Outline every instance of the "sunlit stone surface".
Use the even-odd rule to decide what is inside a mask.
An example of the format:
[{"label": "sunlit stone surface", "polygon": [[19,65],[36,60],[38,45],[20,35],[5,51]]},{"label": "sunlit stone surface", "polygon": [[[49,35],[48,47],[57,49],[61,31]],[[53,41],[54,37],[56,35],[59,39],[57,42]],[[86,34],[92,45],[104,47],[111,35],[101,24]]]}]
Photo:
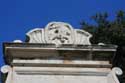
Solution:
[{"label": "sunlit stone surface", "polygon": [[8,64],[4,66],[1,68],[1,71],[6,78],[3,83],[120,83],[117,76],[122,74],[122,72],[120,68],[112,68],[112,64],[111,60],[115,54],[117,46],[113,45],[100,44],[98,45],[91,45],[90,41],[88,40],[93,36],[89,33],[83,30],[75,29],[69,24],[62,22],[50,22],[44,29],[38,28],[34,29],[30,31],[26,34],[27,36],[26,42],[22,42],[19,40],[14,41],[16,42],[10,43],[4,43],[3,47],[4,51],[5,60]]},{"label": "sunlit stone surface", "polygon": [[89,45],[91,44],[89,40],[92,35],[89,33],[83,30],[77,29],[73,29],[73,28],[70,24],[62,22],[52,22],[48,24],[45,28],[46,29],[42,29],[38,28],[32,30],[27,33],[27,35],[29,38],[29,42],[32,43],[52,43],[57,45],[64,44],[76,44]]}]

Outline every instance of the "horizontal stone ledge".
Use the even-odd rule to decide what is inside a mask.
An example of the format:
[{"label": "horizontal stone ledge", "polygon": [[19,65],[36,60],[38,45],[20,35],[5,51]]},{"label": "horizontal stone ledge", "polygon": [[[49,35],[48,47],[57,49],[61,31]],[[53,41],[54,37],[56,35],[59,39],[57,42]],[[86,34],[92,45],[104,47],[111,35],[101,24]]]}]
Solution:
[{"label": "horizontal stone ledge", "polygon": [[93,54],[97,52],[99,53],[100,52],[108,53],[112,53],[112,55],[114,55],[113,52],[114,51],[116,50],[112,49],[96,49],[92,51],[91,49],[87,50],[89,49],[76,49],[68,48],[70,49],[60,48],[39,48],[35,47],[37,48],[21,47],[22,48],[18,47],[6,47],[5,52],[5,56],[9,56],[8,57],[12,56],[14,59],[14,57],[17,58],[15,57],[19,58],[17,57],[22,58],[20,57],[25,58],[31,58],[35,57],[35,58],[39,57],[54,56],[73,55],[75,54],[78,58],[79,54],[80,56],[83,55],[81,56],[89,55],[91,52]]},{"label": "horizontal stone ledge", "polygon": [[111,70],[112,69],[104,68],[74,68],[60,67],[13,67],[13,69],[16,73],[20,74],[29,75],[27,74],[31,75],[29,74],[34,75],[91,75],[89,76],[96,75],[103,76],[107,76],[107,75]]},{"label": "horizontal stone ledge", "polygon": [[25,60],[21,59],[14,59],[12,63],[21,63],[19,64],[24,63],[28,63],[26,64],[31,63],[37,64],[38,63],[43,63],[54,64],[52,63],[61,64],[87,64],[98,65],[96,64],[101,65],[109,65],[110,64],[109,61],[98,61],[88,60],[90,61],[84,60],[56,60],[44,59],[46,60],[42,59],[34,59],[32,60],[28,59],[30,60],[24,59]]},{"label": "horizontal stone ledge", "polygon": [[85,45],[75,44],[77,45],[71,44],[63,44],[59,47],[55,47],[57,46],[55,44],[51,44],[47,43],[49,44],[39,43],[4,43],[3,45],[5,50],[6,47],[11,47],[15,48],[13,47],[20,48],[34,48],[41,49],[39,48],[51,49],[49,48],[55,49],[64,50],[64,48],[67,49],[71,48],[69,49],[73,50],[75,49],[76,51],[77,49],[80,50],[86,49],[84,50],[89,49],[87,50],[92,49],[95,50],[93,49],[97,50],[95,49],[99,50],[103,49],[101,50],[106,49],[113,49],[110,51],[117,51],[115,49],[118,47],[115,45]]},{"label": "horizontal stone ledge", "polygon": [[58,64],[54,63],[49,64],[47,63],[13,63],[10,65],[16,66],[20,66],[21,67],[22,66],[27,67],[25,66],[30,67],[30,66],[35,67],[73,67],[86,68],[110,68],[113,66],[110,64],[101,64],[103,65],[97,64],[60,64],[56,63]]},{"label": "horizontal stone ledge", "polygon": [[32,60],[27,60],[15,59],[12,61],[12,65],[15,66],[48,66],[52,67],[50,66],[63,67],[81,67],[96,68],[101,68],[99,67],[106,68],[110,68],[113,66],[108,62],[110,61],[90,61],[76,60],[38,60],[40,59]]},{"label": "horizontal stone ledge", "polygon": [[6,47],[6,49],[11,49],[24,50],[53,50],[62,51],[60,50],[64,51],[62,50],[67,51],[75,51],[73,50],[78,51],[108,51],[106,52],[111,51],[116,51],[116,49],[110,48],[69,48],[71,47],[67,48],[63,48],[65,47],[59,48],[54,48],[50,47],[52,48],[45,47],[47,48],[41,47]]}]

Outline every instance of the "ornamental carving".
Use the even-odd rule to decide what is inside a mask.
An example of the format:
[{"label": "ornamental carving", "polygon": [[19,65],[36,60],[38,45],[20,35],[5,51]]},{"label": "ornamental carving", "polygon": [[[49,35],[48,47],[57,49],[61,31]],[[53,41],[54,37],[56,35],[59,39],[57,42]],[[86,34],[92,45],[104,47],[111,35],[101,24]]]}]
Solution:
[{"label": "ornamental carving", "polygon": [[73,29],[73,28],[70,24],[62,22],[51,22],[44,28],[37,28],[30,31],[26,34],[29,38],[29,41],[27,42],[32,43],[50,43],[58,45],[63,44],[76,44],[89,45],[91,44],[89,40],[92,35],[89,33],[83,30],[77,29]]}]

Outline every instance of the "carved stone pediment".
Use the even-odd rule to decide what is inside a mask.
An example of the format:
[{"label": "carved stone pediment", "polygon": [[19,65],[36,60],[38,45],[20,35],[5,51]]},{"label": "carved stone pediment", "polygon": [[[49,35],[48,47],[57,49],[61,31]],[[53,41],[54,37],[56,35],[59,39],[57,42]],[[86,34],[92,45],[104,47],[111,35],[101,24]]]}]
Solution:
[{"label": "carved stone pediment", "polygon": [[48,24],[47,25],[45,28],[37,28],[30,31],[26,34],[29,38],[29,41],[27,42],[32,43],[52,43],[57,45],[64,44],[78,44],[87,45],[91,45],[90,40],[89,42],[90,37],[91,37],[93,36],[89,33],[83,30],[78,29],[74,29],[70,24],[62,22],[52,22]]},{"label": "carved stone pediment", "polygon": [[4,78],[2,83],[61,83],[92,83],[120,83],[117,76],[123,74],[122,70],[116,67],[112,69],[112,62],[109,60],[114,57],[116,50],[117,46],[113,45],[106,45],[102,43],[100,43],[97,45],[89,45],[91,44],[89,40],[92,35],[89,33],[83,30],[77,29],[72,29],[74,28],[70,25],[66,23],[62,22],[51,22],[44,28],[37,28],[30,31],[26,34],[29,39],[27,43],[20,40],[16,40],[12,43],[4,43],[3,46],[4,58],[7,65],[6,65],[2,67],[1,68],[2,77],[6,77]]}]

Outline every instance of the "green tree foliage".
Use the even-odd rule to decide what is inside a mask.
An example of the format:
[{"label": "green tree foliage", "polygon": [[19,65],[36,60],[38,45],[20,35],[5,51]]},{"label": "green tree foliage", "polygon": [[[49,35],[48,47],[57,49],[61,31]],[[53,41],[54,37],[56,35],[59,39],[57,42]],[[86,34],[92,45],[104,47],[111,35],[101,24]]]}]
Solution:
[{"label": "green tree foliage", "polygon": [[94,44],[98,44],[96,43],[102,42],[106,44],[112,44],[121,45],[125,45],[125,12],[121,10],[117,12],[114,20],[113,21],[109,21],[108,18],[109,17],[107,13],[98,13],[92,16],[91,19],[95,21],[96,23],[96,25],[92,25],[87,23],[83,21],[81,24],[82,29],[83,29],[91,33],[93,36],[91,39],[91,42]]}]

